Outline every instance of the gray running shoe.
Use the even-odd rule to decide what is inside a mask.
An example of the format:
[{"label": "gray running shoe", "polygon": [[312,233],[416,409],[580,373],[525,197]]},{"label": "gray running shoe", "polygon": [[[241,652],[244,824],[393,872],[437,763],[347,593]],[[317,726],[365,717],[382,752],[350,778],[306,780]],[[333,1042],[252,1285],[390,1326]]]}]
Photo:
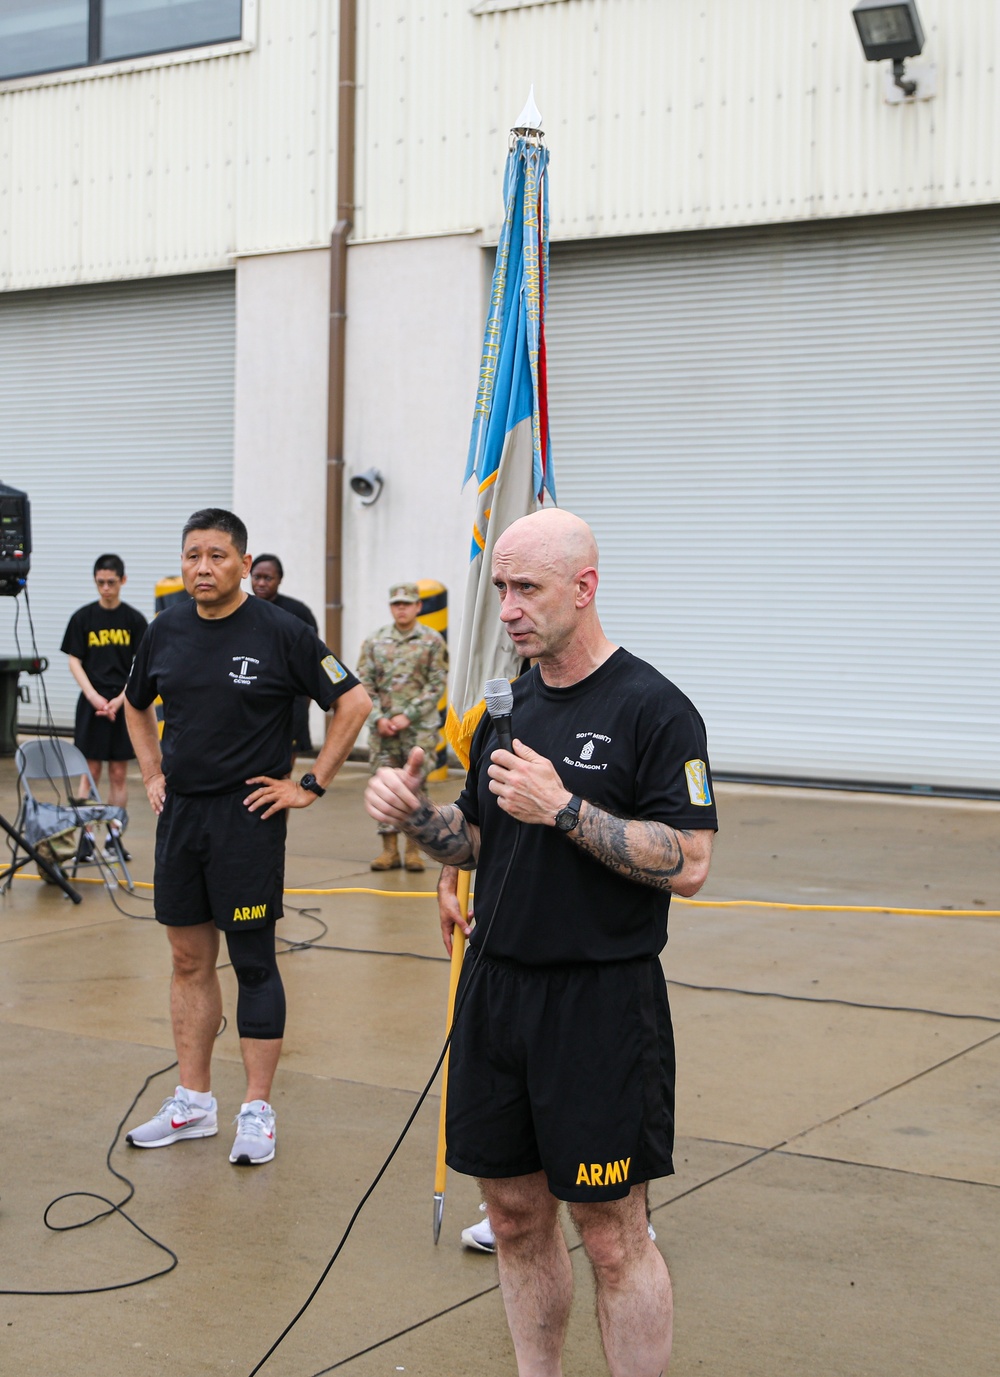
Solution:
[{"label": "gray running shoe", "polygon": [[235,1120],[237,1131],[232,1151],[229,1159],[231,1163],[244,1166],[262,1164],[272,1160],[275,1154],[275,1115],[268,1103],[260,1099],[243,1104]]},{"label": "gray running shoe", "polygon": [[147,1122],[129,1131],[126,1135],[126,1142],[133,1147],[154,1148],[165,1146],[181,1140],[213,1136],[218,1132],[217,1117],[217,1102],[213,1097],[210,1109],[204,1109],[192,1104],[186,1099],[183,1087],[178,1086],[173,1097],[165,1099],[158,1114]]}]

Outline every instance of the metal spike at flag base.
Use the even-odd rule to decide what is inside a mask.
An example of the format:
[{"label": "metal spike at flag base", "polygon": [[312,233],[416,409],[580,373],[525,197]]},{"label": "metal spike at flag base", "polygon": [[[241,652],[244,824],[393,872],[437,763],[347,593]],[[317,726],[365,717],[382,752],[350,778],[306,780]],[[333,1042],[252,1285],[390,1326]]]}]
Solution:
[{"label": "metal spike at flag base", "polygon": [[470,742],[483,711],[482,687],[487,678],[516,676],[520,663],[499,620],[496,594],[491,583],[491,557],[496,538],[515,520],[535,510],[547,492],[555,503],[549,435],[544,321],[548,274],[548,151],[544,146],[533,91],[512,132],[504,177],[505,216],[497,250],[465,478],[477,477],[479,493],[470,546],[470,567],[445,732],[462,763],[467,764]]}]

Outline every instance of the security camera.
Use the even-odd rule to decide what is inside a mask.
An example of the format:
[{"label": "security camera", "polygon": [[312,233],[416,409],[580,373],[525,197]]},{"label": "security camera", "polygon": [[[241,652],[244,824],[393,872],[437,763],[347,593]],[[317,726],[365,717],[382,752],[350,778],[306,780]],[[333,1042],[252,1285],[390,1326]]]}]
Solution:
[{"label": "security camera", "polygon": [[362,501],[361,505],[368,506],[374,504],[381,492],[384,481],[383,476],[379,470],[373,467],[361,473],[354,476],[350,479],[350,488]]}]

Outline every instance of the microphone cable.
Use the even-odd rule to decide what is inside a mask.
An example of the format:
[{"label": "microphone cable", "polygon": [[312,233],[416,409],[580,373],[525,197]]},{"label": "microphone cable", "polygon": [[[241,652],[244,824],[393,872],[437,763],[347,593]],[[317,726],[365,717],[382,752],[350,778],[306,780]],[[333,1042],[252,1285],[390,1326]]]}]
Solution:
[{"label": "microphone cable", "polygon": [[390,1151],[357,1204],[333,1253],[303,1304],[248,1375],[255,1377],[261,1370],[305,1313],[315,1298],[340,1255],[362,1211],[394,1159],[426,1099],[440,1070],[450,1046],[462,1010],[481,968],[480,963],[513,866],[521,835],[521,823],[515,820],[515,835],[509,858],[498,889],[492,912],[484,928],[483,939],[476,950],[469,947],[471,966],[468,980],[455,1006],[451,1025],[431,1074]]},{"label": "microphone cable", "polygon": [[[146,1230],[125,1211],[124,1207],[134,1197],[136,1188],[131,1180],[112,1165],[111,1156],[117,1144],[123,1128],[139,1100],[153,1080],[175,1068],[178,1064],[176,1060],[147,1076],[119,1123],[106,1155],[106,1166],[109,1172],[128,1187],[127,1195],[120,1201],[116,1202],[96,1192],[84,1191],[65,1192],[52,1199],[43,1212],[42,1221],[46,1228],[55,1233],[67,1232],[84,1227],[117,1213],[134,1229],[170,1259],[165,1267],[133,1280],[102,1286],[56,1290],[0,1288],[0,1295],[21,1296],[74,1296],[93,1295],[137,1286],[166,1275],[176,1268],[179,1260],[176,1253]],[[78,1222],[70,1224],[55,1224],[50,1221],[50,1213],[59,1202],[75,1198],[96,1200],[107,1207]],[[220,1033],[226,1028],[224,1019]]]},{"label": "microphone cable", "polygon": [[[67,1191],[53,1198],[43,1211],[43,1225],[52,1232],[70,1232],[117,1214],[170,1259],[165,1267],[129,1281],[94,1287],[62,1289],[17,1289],[0,1287],[0,1295],[23,1296],[60,1296],[95,1295],[137,1286],[169,1274],[180,1264],[177,1254],[134,1220],[123,1208],[135,1197],[135,1183],[112,1165],[111,1158],[126,1122],[152,1081],[177,1067],[176,1060],[147,1075],[119,1122],[106,1153],[106,1169],[128,1188],[125,1197],[117,1202],[94,1191]],[[478,950],[468,949],[472,963],[468,982],[454,1008],[451,1026],[431,1074],[391,1149],[356,1206],[333,1253],[303,1304],[248,1376],[255,1377],[309,1308],[344,1248],[358,1218],[393,1161],[428,1096],[449,1049],[458,1019],[479,973],[479,959],[483,954],[515,860],[521,834],[521,824],[515,820],[515,836],[490,917],[486,923]],[[276,953],[279,957],[303,950],[357,951],[322,943],[330,928],[315,909],[287,906],[294,912],[315,922],[322,930],[312,939],[277,939],[285,943],[285,949]],[[49,1214],[61,1201],[75,1198],[95,1200],[106,1207],[75,1223],[63,1225],[51,1223]],[[154,915],[130,913],[118,902],[114,889],[128,889],[116,875],[114,885],[104,882],[115,908],[127,918],[151,922]],[[42,694],[51,737],[57,740],[43,676]],[[224,1016],[216,1037],[224,1033],[228,1024]],[[34,627],[29,604],[27,612],[34,643]],[[63,783],[68,786],[70,779],[63,763]],[[133,893],[133,897],[152,903],[153,899]],[[231,962],[218,965],[217,969],[225,969]],[[98,865],[103,873],[104,865],[99,858]],[[424,955],[422,959],[442,961]],[[417,957],[420,953],[405,953]]]},{"label": "microphone cable", "polygon": [[[112,1165],[111,1157],[119,1141],[123,1128],[152,1082],[177,1067],[177,1059],[146,1076],[118,1124],[106,1153],[105,1163],[107,1170],[127,1187],[126,1196],[117,1202],[97,1192],[83,1191],[67,1191],[53,1198],[43,1210],[42,1220],[44,1227],[55,1233],[69,1232],[86,1227],[117,1213],[134,1229],[170,1259],[164,1267],[128,1281],[86,1288],[37,1290],[0,1287],[0,1295],[45,1297],[94,1295],[134,1287],[167,1275],[179,1265],[179,1258],[173,1250],[142,1227],[124,1208],[136,1195],[135,1183]],[[315,939],[294,939],[280,937],[276,932],[276,939],[285,943],[285,947],[275,953],[278,958],[315,946],[327,950],[349,950],[353,949],[320,946],[321,939],[328,934],[328,926],[316,910],[288,905],[291,911],[316,923],[321,930]],[[50,1219],[51,1212],[60,1202],[72,1199],[92,1199],[107,1207],[71,1224],[55,1224]],[[128,913],[116,900],[110,885],[108,892],[116,908],[126,917],[152,921],[152,915]],[[229,1024],[224,1015],[216,1037],[221,1037]],[[216,970],[231,968],[231,962],[217,964]],[[126,888],[119,880],[117,887]]]}]

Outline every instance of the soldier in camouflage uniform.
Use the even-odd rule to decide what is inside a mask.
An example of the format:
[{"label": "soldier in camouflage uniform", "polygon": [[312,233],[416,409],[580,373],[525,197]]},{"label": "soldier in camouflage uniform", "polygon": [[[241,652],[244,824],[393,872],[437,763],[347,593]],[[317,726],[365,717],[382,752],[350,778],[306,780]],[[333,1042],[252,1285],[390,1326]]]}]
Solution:
[{"label": "soldier in camouflage uniform", "polygon": [[[402,768],[415,745],[424,750],[424,781],[435,763],[435,751],[438,743],[439,703],[445,692],[447,676],[447,647],[441,635],[417,621],[422,607],[416,583],[395,584],[390,590],[389,600],[393,621],[363,642],[356,672],[379,714],[369,729],[370,773],[383,766]],[[371,863],[371,870],[379,871],[401,868],[397,833],[382,823],[377,829],[383,840],[383,852]],[[408,871],[423,871],[424,863],[416,843],[406,838],[405,866]]]}]

